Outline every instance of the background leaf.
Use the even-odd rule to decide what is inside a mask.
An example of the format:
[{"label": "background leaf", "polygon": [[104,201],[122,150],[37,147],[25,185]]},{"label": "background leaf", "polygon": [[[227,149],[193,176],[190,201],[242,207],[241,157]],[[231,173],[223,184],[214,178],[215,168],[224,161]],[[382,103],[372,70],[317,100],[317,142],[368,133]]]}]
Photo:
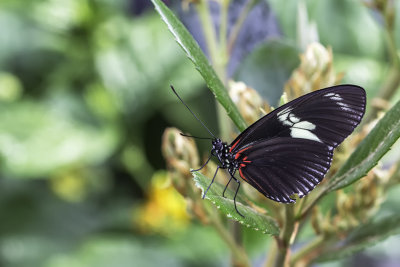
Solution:
[{"label": "background leaf", "polygon": [[[231,218],[252,229],[263,232],[264,234],[279,235],[279,229],[276,221],[272,218],[256,211],[252,208],[244,204],[244,200],[239,193],[236,201],[237,207],[240,212],[244,215],[244,218],[237,213],[235,209],[233,200],[234,192],[228,189],[227,190],[225,196],[227,197],[222,197],[222,192],[225,187],[215,182],[210,188],[207,193],[206,198],[213,202],[222,213],[226,214],[228,218]],[[202,190],[202,195],[207,188],[211,180],[198,172],[193,172],[194,180],[196,182],[196,186]]]},{"label": "background leaf", "polygon": [[[384,54],[382,54],[384,43],[378,24],[374,20],[377,16],[371,15],[369,9],[361,7],[360,2],[354,1],[328,1],[309,0],[303,1],[307,8],[309,20],[316,23],[320,40],[322,44],[328,44],[333,48],[334,53],[338,52],[352,55],[383,58]],[[288,16],[288,14],[294,14],[297,10],[299,1],[292,1],[283,3],[279,0],[267,0],[276,14],[282,30],[287,39],[296,41],[298,33],[296,32],[297,16]],[[368,31],[361,31],[362,27],[368,29]],[[357,42],[359,42],[358,46],[353,45]],[[340,37],[346,36],[345,39]]]},{"label": "background leaf", "polygon": [[[176,45],[169,32],[165,30],[165,26],[160,20],[158,15],[154,13],[150,16],[143,17],[134,21],[113,18],[106,20],[97,28],[94,36],[95,52],[94,58],[95,68],[111,99],[118,111],[130,117],[134,116],[137,122],[144,121],[154,113],[154,109],[149,109],[148,106],[157,107],[164,107],[167,99],[177,100],[170,90],[168,82],[172,81],[186,99],[188,91],[194,93],[203,83],[200,75],[193,69],[191,64]],[[132,40],[143,40],[136,43]]]},{"label": "background leaf", "polygon": [[12,103],[0,105],[0,161],[3,173],[19,177],[41,177],[49,175],[63,167],[82,164],[85,162],[91,164],[98,164],[104,161],[115,149],[118,144],[119,133],[117,127],[110,123],[94,118],[93,114],[87,113],[81,102],[65,93],[48,99],[40,103],[29,101],[20,102],[16,104]]},{"label": "background leaf", "polygon": [[[93,1],[87,0],[35,0],[29,1],[1,0],[0,5],[0,133],[0,208],[4,218],[0,223],[0,266],[86,267],[111,265],[124,267],[132,263],[142,266],[228,266],[233,262],[230,248],[213,227],[206,227],[193,217],[186,216],[184,203],[167,179],[158,179],[167,165],[160,152],[162,131],[171,125],[200,136],[204,129],[187,112],[167,87],[172,82],[195,113],[200,115],[211,129],[217,129],[221,120],[215,114],[226,111],[213,104],[216,98],[205,89],[203,78],[176,42],[150,0]],[[321,43],[334,51],[334,70],[345,73],[343,83],[354,83],[366,88],[369,102],[376,95],[387,74],[389,57],[385,42],[382,16],[375,10],[366,7],[359,1],[348,0],[332,1],[306,0],[305,3],[311,24],[315,20]],[[283,46],[297,43],[296,18],[298,1],[255,1],[239,0],[229,4],[227,25],[229,39],[236,15],[242,13],[244,5],[258,2],[245,19],[238,38],[226,60],[234,62],[236,52],[241,52],[235,66],[241,65],[246,56],[272,37],[279,39]],[[240,233],[243,247],[252,263],[259,266],[274,239],[248,227],[233,227]],[[370,248],[354,259],[347,259],[343,265],[359,266],[361,257],[388,267],[388,261],[398,262],[399,235]],[[379,218],[390,213],[397,214],[400,196],[398,175],[390,183],[388,195],[373,218]],[[307,221],[299,231],[294,250],[316,235]],[[268,85],[261,79],[257,89],[271,100],[282,91],[280,85]],[[286,63],[286,53],[281,54],[282,58],[272,57],[277,46],[265,58],[277,60],[268,72],[260,65],[251,68],[265,75]],[[211,19],[217,34],[221,24],[220,2],[213,1],[209,6]],[[202,204],[213,211],[228,232],[228,224],[237,223],[226,218],[207,199]],[[190,3],[189,8],[193,10],[196,28],[189,28],[192,35],[201,35],[204,29],[198,19],[196,4]],[[330,194],[318,205],[323,215],[334,206],[335,194]],[[161,0],[176,14],[183,15],[186,6],[178,2]],[[387,153],[382,161],[384,167],[398,163],[399,154]],[[209,152],[209,141],[197,143],[200,157]],[[266,215],[280,214],[279,207],[260,199],[272,212]],[[244,198],[246,191],[240,189],[239,201],[263,213]],[[400,19],[396,19],[396,33],[398,47]],[[236,73],[228,65],[226,78]],[[400,97],[399,93],[389,101],[393,105]],[[223,186],[214,184],[219,196]],[[395,8],[399,13],[400,1],[395,1]],[[233,202],[226,203],[233,212]],[[198,156],[193,150],[192,160]],[[230,190],[228,200],[233,198]],[[272,9],[265,8],[272,3]]]},{"label": "background leaf", "polygon": [[282,90],[286,82],[290,77],[293,70],[298,66],[299,62],[298,49],[294,46],[288,43],[277,40],[271,40],[255,49],[247,56],[239,67],[236,74],[235,78],[256,89],[263,97],[267,99],[271,105],[276,106],[282,93]]},{"label": "background leaf", "polygon": [[378,220],[374,222],[363,224],[358,228],[351,233],[345,240],[340,242],[332,249],[326,251],[317,258],[317,261],[330,261],[349,256],[368,247],[372,246],[385,239],[392,235],[400,234],[400,215],[396,214],[398,215],[392,216],[388,216],[384,218]]}]

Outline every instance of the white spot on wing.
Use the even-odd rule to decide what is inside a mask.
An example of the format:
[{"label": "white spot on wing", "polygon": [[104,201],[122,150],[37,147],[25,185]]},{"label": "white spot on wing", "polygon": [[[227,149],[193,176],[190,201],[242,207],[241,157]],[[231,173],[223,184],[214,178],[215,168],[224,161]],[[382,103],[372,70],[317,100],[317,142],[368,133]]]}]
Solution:
[{"label": "white spot on wing", "polygon": [[338,93],[334,93],[333,92],[323,95],[330,98],[330,99],[335,101],[337,105],[339,105],[342,110],[350,111],[352,110],[347,103],[342,102],[343,100],[343,99]]},{"label": "white spot on wing", "polygon": [[315,134],[310,131],[305,129],[295,128],[292,127],[291,130],[291,136],[294,138],[301,138],[321,142],[321,141]]},{"label": "white spot on wing", "polygon": [[295,122],[294,127],[299,128],[301,128],[307,130],[313,130],[317,127],[312,123],[307,121],[302,121],[297,123],[296,124]]},{"label": "white spot on wing", "polygon": [[277,114],[279,118],[282,114],[286,113],[288,113],[293,109],[291,107],[288,107],[284,109],[277,113]]},{"label": "white spot on wing", "polygon": [[349,108],[349,105],[345,103],[341,102],[337,102],[338,105],[344,107]]},{"label": "white spot on wing", "polygon": [[330,92],[332,93],[328,93],[324,95],[324,96],[328,97],[333,100],[338,101],[340,101],[344,99],[337,93]]},{"label": "white spot on wing", "polygon": [[[294,115],[296,114],[291,113],[291,112],[293,108],[289,107],[288,107],[277,113],[278,120],[284,125],[290,127],[291,133],[290,133],[293,138],[301,138],[321,142],[321,141],[314,133],[310,132],[315,129],[316,125],[308,121],[300,121],[302,120]],[[332,95],[331,95],[329,96],[336,97]],[[333,93],[328,93],[331,94]]]},{"label": "white spot on wing", "polygon": [[293,109],[289,107],[286,108],[281,111],[277,113],[278,119],[285,125],[290,126],[293,124],[288,120],[290,113],[290,111]]},{"label": "white spot on wing", "polygon": [[301,120],[299,118],[295,117],[296,116],[292,113],[290,113],[289,118],[290,121],[294,123],[297,123]]}]

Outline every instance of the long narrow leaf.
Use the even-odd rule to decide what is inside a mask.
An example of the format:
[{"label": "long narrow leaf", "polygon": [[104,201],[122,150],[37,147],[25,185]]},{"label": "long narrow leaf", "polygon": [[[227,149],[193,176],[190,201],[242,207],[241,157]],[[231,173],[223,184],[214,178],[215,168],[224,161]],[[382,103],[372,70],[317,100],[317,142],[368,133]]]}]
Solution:
[{"label": "long narrow leaf", "polygon": [[400,136],[400,100],[394,107],[390,109],[367,136],[359,145],[346,162],[335,175],[327,184],[326,191],[333,191],[347,186],[351,184],[366,175],[368,171],[372,169],[385,154],[389,151],[392,146]]},{"label": "long narrow leaf", "polygon": [[378,221],[362,225],[357,229],[352,232],[344,241],[341,241],[331,248],[322,253],[315,261],[329,261],[334,260],[348,256],[353,254],[366,248],[374,245],[392,235],[400,234],[400,215],[395,215],[378,220]]},{"label": "long narrow leaf", "polygon": [[167,6],[160,0],[152,0],[156,10],[160,15],[163,21],[167,24],[168,28],[175,38],[177,42],[182,48],[186,54],[193,63],[204,79],[207,85],[214,94],[217,99],[225,109],[227,113],[240,131],[243,131],[247,126],[245,122],[229,96],[223,84],[217,75],[204,54],[196,42],[186,28]]},{"label": "long narrow leaf", "polygon": [[[279,235],[279,230],[277,222],[272,218],[256,211],[252,208],[244,204],[243,205],[244,201],[239,194],[236,200],[238,210],[245,216],[243,217],[236,212],[232,198],[234,194],[231,190],[227,189],[225,196],[227,197],[222,197],[222,192],[225,187],[215,182],[209,189],[205,198],[208,199],[216,205],[218,209],[228,217],[239,222],[244,225],[255,230],[260,231],[265,234],[275,235]],[[196,185],[198,187],[204,192],[208,186],[211,180],[198,172],[194,172],[193,174]]]}]

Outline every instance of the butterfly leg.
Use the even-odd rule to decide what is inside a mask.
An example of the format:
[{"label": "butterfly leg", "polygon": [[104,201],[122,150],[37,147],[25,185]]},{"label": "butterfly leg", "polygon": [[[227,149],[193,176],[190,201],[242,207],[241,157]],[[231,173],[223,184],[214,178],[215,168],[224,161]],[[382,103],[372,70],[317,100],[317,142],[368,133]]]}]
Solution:
[{"label": "butterfly leg", "polygon": [[238,185],[236,190],[235,193],[233,200],[234,202],[235,209],[238,214],[244,218],[244,215],[243,215],[238,211],[236,203],[236,198],[241,184],[239,180],[237,179],[231,174],[231,179],[235,180],[235,183],[236,181]]},{"label": "butterfly leg", "polygon": [[207,160],[200,168],[193,170],[190,171],[193,172],[198,171],[202,169],[207,165],[210,160],[212,156],[212,154],[210,154],[209,158]]},{"label": "butterfly leg", "polygon": [[225,195],[224,195],[232,179],[233,179],[232,176],[231,177],[225,187],[223,191],[222,196],[225,197]]},{"label": "butterfly leg", "polygon": [[217,166],[217,168],[211,182],[204,193],[202,197],[204,199],[209,189],[213,183],[215,179],[217,173],[220,167],[221,166]]}]

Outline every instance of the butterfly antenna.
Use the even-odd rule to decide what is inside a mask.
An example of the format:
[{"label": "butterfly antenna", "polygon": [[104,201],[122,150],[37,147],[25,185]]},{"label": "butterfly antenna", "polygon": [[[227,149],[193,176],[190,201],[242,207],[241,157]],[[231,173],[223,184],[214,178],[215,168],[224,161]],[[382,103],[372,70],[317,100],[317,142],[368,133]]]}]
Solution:
[{"label": "butterfly antenna", "polygon": [[182,99],[177,93],[172,85],[170,85],[171,88],[174,93],[178,98],[185,106],[191,113],[203,126],[215,139],[216,137],[206,126],[192,111]]}]

